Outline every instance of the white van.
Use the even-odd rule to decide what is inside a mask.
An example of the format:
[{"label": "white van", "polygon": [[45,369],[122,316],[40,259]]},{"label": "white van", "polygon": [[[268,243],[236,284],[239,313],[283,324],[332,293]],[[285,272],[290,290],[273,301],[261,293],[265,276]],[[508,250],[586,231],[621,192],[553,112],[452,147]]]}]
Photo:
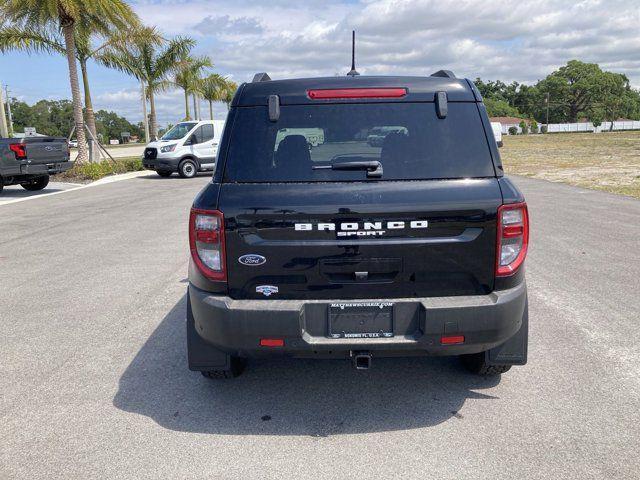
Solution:
[{"label": "white van", "polygon": [[161,177],[167,177],[176,171],[182,178],[192,178],[200,171],[214,170],[218,146],[224,129],[224,121],[208,120],[196,121],[181,121],[161,137],[158,141],[150,142],[145,148],[142,161],[145,168],[156,171]]}]

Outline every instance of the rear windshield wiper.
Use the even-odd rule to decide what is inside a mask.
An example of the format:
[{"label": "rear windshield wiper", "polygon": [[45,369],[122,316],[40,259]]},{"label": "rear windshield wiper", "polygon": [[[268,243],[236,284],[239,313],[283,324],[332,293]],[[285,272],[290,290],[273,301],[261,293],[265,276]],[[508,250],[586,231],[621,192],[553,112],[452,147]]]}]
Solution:
[{"label": "rear windshield wiper", "polygon": [[323,165],[313,166],[312,169],[350,170],[367,170],[367,177],[382,177],[383,173],[382,163],[378,161],[352,161],[350,162],[344,162],[334,163],[330,165]]}]

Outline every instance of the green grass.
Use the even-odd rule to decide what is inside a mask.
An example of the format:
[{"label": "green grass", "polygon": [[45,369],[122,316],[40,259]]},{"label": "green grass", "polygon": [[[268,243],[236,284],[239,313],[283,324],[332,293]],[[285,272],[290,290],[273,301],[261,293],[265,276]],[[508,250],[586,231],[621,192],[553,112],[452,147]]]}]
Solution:
[{"label": "green grass", "polygon": [[108,160],[104,160],[100,162],[91,163],[87,163],[80,165],[74,165],[71,169],[64,173],[57,176],[57,180],[68,181],[74,181],[78,182],[94,181],[109,175],[118,174],[135,171],[139,171],[144,170],[140,157],[127,157],[125,158],[118,158],[114,161]]},{"label": "green grass", "polygon": [[631,196],[640,198],[640,132],[636,131],[627,132],[558,134],[503,136],[504,147],[500,151],[506,173],[532,177]]}]

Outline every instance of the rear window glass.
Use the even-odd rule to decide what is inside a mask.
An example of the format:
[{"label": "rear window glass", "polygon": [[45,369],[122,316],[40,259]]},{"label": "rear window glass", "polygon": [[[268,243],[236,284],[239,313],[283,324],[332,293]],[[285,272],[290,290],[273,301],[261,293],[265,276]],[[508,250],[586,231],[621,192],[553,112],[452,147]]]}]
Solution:
[{"label": "rear window glass", "polygon": [[367,180],[367,170],[332,170],[325,167],[345,162],[359,162],[380,161],[384,172],[380,180],[428,179],[486,177],[495,175],[488,145],[476,104],[448,102],[448,116],[444,119],[437,118],[434,103],[396,103],[297,105],[281,107],[281,115],[277,122],[269,122],[267,107],[239,107],[233,126],[232,136],[226,164],[225,180],[233,182],[340,181]]}]

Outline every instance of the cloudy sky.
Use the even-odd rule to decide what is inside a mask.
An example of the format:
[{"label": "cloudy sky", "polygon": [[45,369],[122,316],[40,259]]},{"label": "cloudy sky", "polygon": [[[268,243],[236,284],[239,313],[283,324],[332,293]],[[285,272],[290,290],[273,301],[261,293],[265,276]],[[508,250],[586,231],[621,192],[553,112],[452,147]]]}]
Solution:
[{"label": "cloudy sky", "polygon": [[[198,41],[197,53],[211,56],[217,72],[230,76],[238,83],[249,80],[256,71],[266,71],[274,78],[345,74],[350,67],[350,29],[357,30],[357,67],[361,74],[394,74],[427,75],[440,68],[452,69],[458,76],[532,83],[573,58],[598,63],[606,69],[626,74],[635,87],[640,87],[640,0],[608,1],[553,1],[383,0],[309,0],[159,1],[143,0],[132,4],[145,23],[158,26],[167,36],[190,35]],[[65,60],[58,56],[10,54],[0,57],[0,81],[9,84],[13,96],[29,102],[42,98],[66,98],[70,97]],[[96,108],[112,109],[135,121],[140,121],[139,88],[131,77],[91,64],[89,73]],[[179,91],[163,94],[158,101],[160,123],[174,122],[183,116],[182,95]],[[216,113],[219,119],[227,109],[217,104]]]}]

